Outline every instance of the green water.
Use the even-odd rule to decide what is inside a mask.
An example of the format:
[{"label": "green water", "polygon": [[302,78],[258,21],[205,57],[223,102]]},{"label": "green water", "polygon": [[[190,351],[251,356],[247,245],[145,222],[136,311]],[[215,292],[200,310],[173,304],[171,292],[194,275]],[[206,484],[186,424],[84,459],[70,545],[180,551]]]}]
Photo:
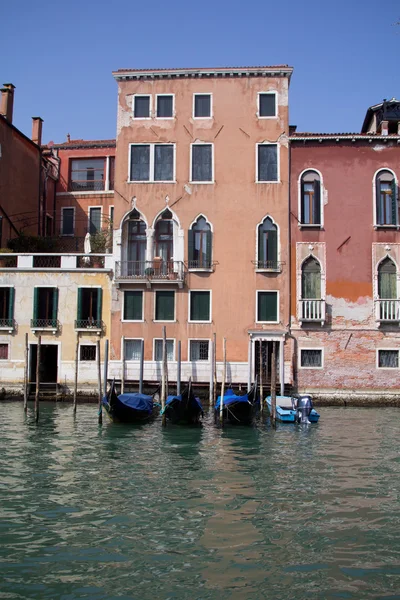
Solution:
[{"label": "green water", "polygon": [[399,503],[400,461],[398,453],[399,409],[321,409],[321,423],[308,427],[285,425],[274,431],[265,426],[217,430],[210,421],[201,429],[169,428],[162,430],[160,421],[138,428],[113,424],[105,420],[102,427],[97,426],[97,410],[94,405],[80,406],[75,420],[70,405],[42,404],[39,426],[34,424],[32,408],[25,418],[21,404],[5,403],[0,404],[0,599],[172,599],[362,599],[369,598],[400,599],[400,518]]}]

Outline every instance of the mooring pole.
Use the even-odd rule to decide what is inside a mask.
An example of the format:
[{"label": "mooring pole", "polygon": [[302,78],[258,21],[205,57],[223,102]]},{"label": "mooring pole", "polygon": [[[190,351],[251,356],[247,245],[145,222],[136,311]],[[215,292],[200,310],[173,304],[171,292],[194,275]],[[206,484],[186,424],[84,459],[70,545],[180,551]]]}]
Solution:
[{"label": "mooring pole", "polygon": [[271,423],[272,427],[276,428],[276,365],[276,343],[274,340],[272,344],[271,367]]},{"label": "mooring pole", "polygon": [[35,421],[38,422],[39,420],[39,401],[40,379],[40,369],[41,347],[41,335],[38,336],[37,352],[36,375],[36,379],[35,402]]},{"label": "mooring pole", "polygon": [[178,347],[177,366],[177,395],[180,395],[181,391],[181,342],[179,339],[178,343]]},{"label": "mooring pole", "polygon": [[225,388],[226,374],[226,338],[223,338],[223,372],[221,390],[220,414],[220,424],[222,428],[223,426],[223,419],[224,397]]},{"label": "mooring pole", "polygon": [[139,382],[139,393],[143,393],[143,388],[144,368],[144,341],[142,338],[141,342],[140,347],[141,345],[140,352],[140,363]]},{"label": "mooring pole", "polygon": [[28,337],[28,333],[26,333],[25,336],[25,356],[24,379],[24,411],[27,412],[28,398],[29,373],[28,369],[29,363],[29,352]]},{"label": "mooring pole", "polygon": [[77,334],[76,344],[75,357],[75,363],[74,384],[73,405],[73,413],[75,414],[77,410],[77,394],[78,380],[79,358],[79,331]]},{"label": "mooring pole", "polygon": [[104,365],[103,366],[104,379],[103,383],[104,389],[104,397],[108,396],[107,395],[107,391],[108,371],[108,367],[109,347],[109,341],[107,338],[105,342]]},{"label": "mooring pole", "polygon": [[211,411],[213,406],[214,386],[214,342],[213,339],[210,343],[210,375],[209,396],[209,410]]},{"label": "mooring pole", "polygon": [[121,366],[121,394],[125,393],[124,392],[125,380],[125,338],[123,335],[122,339],[122,343]]},{"label": "mooring pole", "polygon": [[262,340],[260,340],[259,344],[260,358],[259,363],[260,367],[260,412],[261,418],[263,415],[263,366],[262,345]]},{"label": "mooring pole", "polygon": [[214,348],[213,359],[213,367],[214,371],[213,375],[214,381],[213,392],[213,396],[212,400],[213,404],[213,409],[215,406],[217,395],[217,376],[216,355],[217,350],[216,341],[216,333],[214,333],[213,336],[213,344]]},{"label": "mooring pole", "polygon": [[100,344],[100,340],[97,340],[97,359],[98,381],[98,424],[102,426],[102,394],[101,373],[101,367]]},{"label": "mooring pole", "polygon": [[167,327],[163,326],[163,333],[162,356],[162,374],[161,397],[162,419],[162,426],[165,427],[166,425],[165,405],[166,399],[166,328]]}]

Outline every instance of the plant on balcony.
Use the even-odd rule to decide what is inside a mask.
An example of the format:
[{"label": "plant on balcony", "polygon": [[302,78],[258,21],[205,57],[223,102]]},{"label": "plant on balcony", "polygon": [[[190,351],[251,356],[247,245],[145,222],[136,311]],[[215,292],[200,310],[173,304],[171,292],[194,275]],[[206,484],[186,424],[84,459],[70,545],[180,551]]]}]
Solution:
[{"label": "plant on balcony", "polygon": [[5,256],[1,256],[4,254],[11,254],[14,252],[9,248],[0,248],[0,267],[7,267],[14,266],[14,262],[15,262],[13,258],[8,258]]},{"label": "plant on balcony", "polygon": [[56,246],[55,242],[53,238],[29,235],[21,233],[19,236],[8,241],[8,247],[11,251],[15,252],[28,253],[42,253],[54,251]]},{"label": "plant on balcony", "polygon": [[107,230],[102,230],[90,235],[90,239],[91,251],[93,253],[97,253],[101,254],[106,252],[109,247],[110,237],[110,232]]}]

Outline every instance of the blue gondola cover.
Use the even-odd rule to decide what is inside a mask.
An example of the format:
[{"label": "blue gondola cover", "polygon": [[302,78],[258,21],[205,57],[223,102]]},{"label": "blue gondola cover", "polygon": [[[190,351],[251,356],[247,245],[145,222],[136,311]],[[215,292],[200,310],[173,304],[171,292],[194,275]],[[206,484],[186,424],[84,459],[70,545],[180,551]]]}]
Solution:
[{"label": "blue gondola cover", "polygon": [[120,394],[117,399],[123,404],[129,408],[134,409],[139,411],[143,411],[147,412],[151,414],[153,410],[153,397],[148,395],[137,393],[128,393],[124,394]]},{"label": "blue gondola cover", "polygon": [[[173,396],[173,395],[168,396],[167,400],[166,401],[166,406],[167,406],[173,402],[176,401],[182,401],[182,393],[181,395],[177,395]],[[199,398],[198,397],[194,397],[194,399],[196,402],[201,412],[202,410],[203,412],[203,408]]]},{"label": "blue gondola cover", "polygon": [[[241,402],[245,402],[245,403],[249,402],[248,395],[249,394],[239,395],[235,395],[232,389],[228,389],[224,394],[224,403],[223,401],[224,406],[228,406],[231,404]],[[215,406],[215,410],[219,410],[221,403],[221,396],[218,396]]]}]

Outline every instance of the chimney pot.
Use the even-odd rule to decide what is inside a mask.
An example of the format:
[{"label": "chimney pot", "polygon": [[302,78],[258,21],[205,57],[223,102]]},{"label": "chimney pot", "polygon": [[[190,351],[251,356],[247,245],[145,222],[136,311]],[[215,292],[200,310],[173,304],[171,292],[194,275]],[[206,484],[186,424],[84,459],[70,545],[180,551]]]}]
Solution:
[{"label": "chimney pot", "polygon": [[388,122],[387,120],[383,120],[381,123],[381,135],[385,136],[388,135]]},{"label": "chimney pot", "polygon": [[11,124],[13,119],[13,113],[14,91],[15,87],[12,83],[3,84],[3,88],[1,88],[1,97],[0,114],[4,115],[4,116]]},{"label": "chimney pot", "polygon": [[42,127],[43,121],[44,120],[39,117],[32,117],[32,141],[38,145],[39,146],[41,146],[42,140]]}]

